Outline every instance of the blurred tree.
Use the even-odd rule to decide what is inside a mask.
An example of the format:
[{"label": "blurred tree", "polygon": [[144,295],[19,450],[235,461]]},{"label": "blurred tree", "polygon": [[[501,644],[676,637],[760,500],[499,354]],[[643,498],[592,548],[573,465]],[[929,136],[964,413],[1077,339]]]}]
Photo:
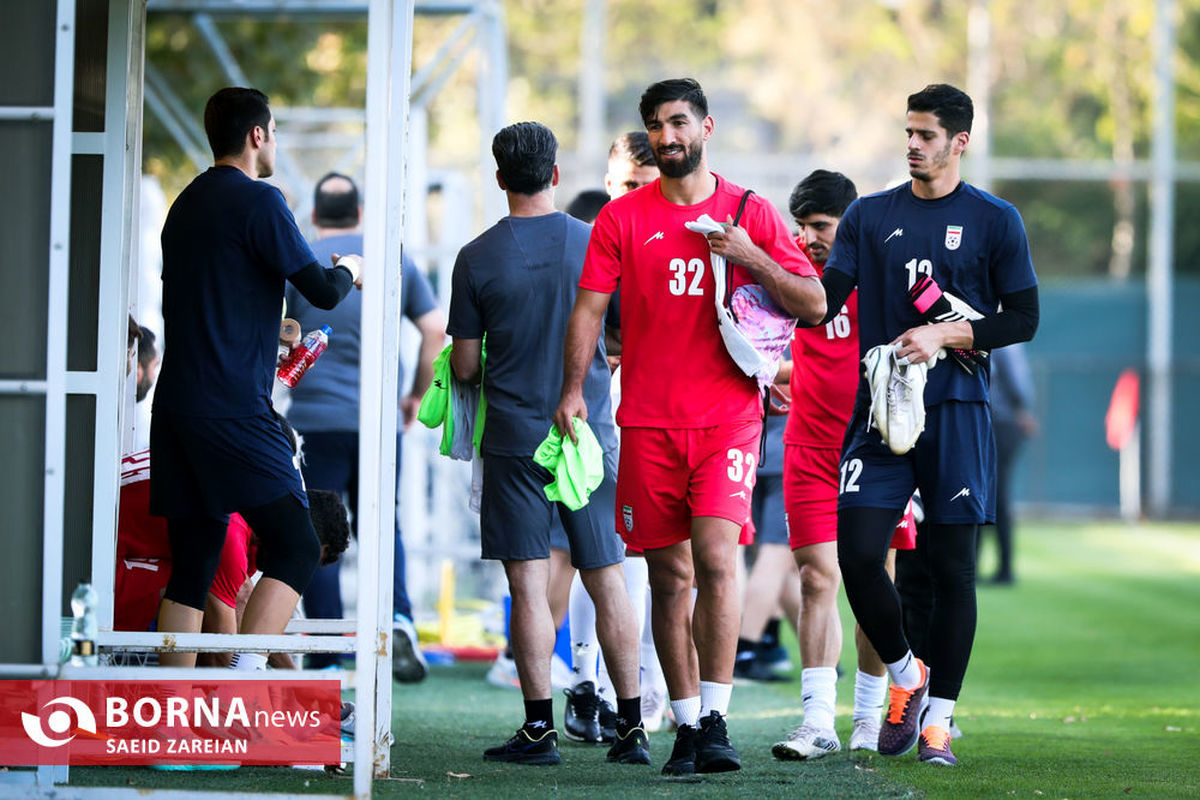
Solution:
[{"label": "blurred tree", "polygon": [[[966,4],[934,0],[849,0],[833,5],[815,0],[674,0],[609,0],[606,45],[607,134],[614,135],[637,126],[636,103],[646,84],[666,76],[691,75],[702,81],[718,116],[720,150],[755,157],[798,153],[848,173],[868,192],[904,174],[902,121],[905,96],[932,81],[966,85]],[[995,156],[1128,161],[1148,157],[1151,134],[1154,0],[992,0],[992,142]],[[362,106],[365,98],[366,21],[324,17],[280,18],[216,18],[220,30],[251,81],[271,95],[275,105]],[[1119,180],[1102,188],[1111,202],[1098,204],[1096,183],[1023,181],[997,187],[1022,209],[1043,274],[1128,276],[1144,269],[1145,184]],[[542,0],[506,0],[510,84],[506,100],[509,119],[537,119],[555,129],[565,150],[575,147],[581,4]],[[204,101],[214,88],[229,82],[187,16],[155,13],[147,29],[147,64],[165,75],[198,125]],[[474,106],[478,59],[470,54],[428,105],[432,163],[476,174],[480,135]],[[1179,157],[1200,158],[1200,0],[1178,0],[1177,124]],[[145,164],[172,196],[196,171],[152,114],[146,114]],[[418,68],[429,59],[462,18],[418,15],[414,30],[414,61]],[[1180,227],[1177,242],[1179,269],[1200,271],[1200,229]],[[1180,210],[1193,207],[1191,185],[1180,185]]]}]

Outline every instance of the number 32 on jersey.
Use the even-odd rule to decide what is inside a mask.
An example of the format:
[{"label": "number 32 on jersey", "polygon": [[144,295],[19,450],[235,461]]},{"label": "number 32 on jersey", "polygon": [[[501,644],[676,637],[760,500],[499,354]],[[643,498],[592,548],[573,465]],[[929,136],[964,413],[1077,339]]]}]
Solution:
[{"label": "number 32 on jersey", "polygon": [[705,262],[699,258],[693,258],[686,261],[681,258],[672,258],[668,266],[670,274],[668,288],[672,295],[679,296],[704,296],[704,291],[701,284],[705,271]]}]

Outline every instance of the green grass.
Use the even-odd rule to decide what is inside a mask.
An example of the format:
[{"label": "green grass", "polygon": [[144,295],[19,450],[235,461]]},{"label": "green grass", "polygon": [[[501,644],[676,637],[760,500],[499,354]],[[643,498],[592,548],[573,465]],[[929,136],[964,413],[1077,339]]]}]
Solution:
[{"label": "green grass", "polygon": [[[1026,524],[1021,528],[1018,544],[1018,584],[1013,588],[981,587],[979,629],[956,719],[967,734],[953,745],[962,765],[955,769],[917,765],[914,754],[896,759],[850,757],[846,752],[811,763],[775,763],[768,747],[798,722],[799,684],[737,686],[728,728],[746,766],[741,772],[686,781],[664,779],[653,769],[605,764],[603,748],[562,743],[563,765],[551,769],[484,763],[480,751],[505,739],[521,720],[520,695],[485,684],[483,664],[436,668],[423,685],[395,687],[392,779],[375,783],[375,797],[516,798],[547,796],[579,798],[637,797],[868,798],[894,797],[959,798],[1194,798],[1200,796],[1200,525]],[[231,791],[350,792],[350,778],[336,779],[279,768],[247,768],[234,773],[162,774],[142,769],[78,768],[71,771],[74,784],[201,789],[213,795]],[[847,675],[839,684],[840,733],[847,740],[854,660],[848,635],[843,660]],[[651,752],[657,766],[668,757],[672,736],[653,735]]]}]

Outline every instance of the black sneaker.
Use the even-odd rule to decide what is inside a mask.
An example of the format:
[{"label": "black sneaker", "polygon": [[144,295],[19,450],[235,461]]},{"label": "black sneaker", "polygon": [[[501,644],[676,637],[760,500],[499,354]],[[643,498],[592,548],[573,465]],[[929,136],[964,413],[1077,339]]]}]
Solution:
[{"label": "black sneaker", "polygon": [[537,738],[523,727],[502,745],[484,750],[484,760],[534,765],[555,765],[561,763],[557,742],[557,732],[551,729],[540,734]]},{"label": "black sneaker", "polygon": [[624,764],[650,765],[651,761],[648,749],[648,736],[643,727],[640,725],[633,728],[623,737],[618,734],[613,735],[615,740],[607,753],[606,761]]},{"label": "black sneaker", "polygon": [[739,755],[732,746],[728,737],[725,718],[718,711],[711,711],[709,716],[701,719],[695,738],[695,764],[694,769],[696,773],[715,773],[739,770],[741,766]]},{"label": "black sneaker", "polygon": [[567,699],[564,715],[564,734],[571,740],[590,743],[599,743],[603,741],[599,714],[602,701],[596,693],[594,684],[590,681],[584,681],[574,688],[564,690]]},{"label": "black sneaker", "polygon": [[664,765],[661,771],[663,775],[674,776],[685,776],[694,774],[696,752],[695,748],[696,728],[682,723],[677,729],[675,741],[670,758]]},{"label": "black sneaker", "polygon": [[424,680],[428,672],[428,665],[420,649],[417,632],[411,620],[400,614],[395,614],[393,622],[393,675],[395,680],[404,683],[415,683]]}]

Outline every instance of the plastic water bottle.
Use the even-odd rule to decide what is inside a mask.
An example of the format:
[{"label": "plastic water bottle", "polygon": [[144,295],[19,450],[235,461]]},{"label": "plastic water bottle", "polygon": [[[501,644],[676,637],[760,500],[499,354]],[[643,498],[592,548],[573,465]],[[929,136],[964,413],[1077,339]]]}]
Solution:
[{"label": "plastic water bottle", "polygon": [[96,639],[98,632],[98,623],[96,613],[98,595],[89,581],[85,580],[79,583],[71,598],[71,608],[74,617],[71,631],[72,649],[70,663],[74,666],[96,666],[98,662]]},{"label": "plastic water bottle", "polygon": [[292,350],[290,355],[279,368],[277,374],[278,380],[289,388],[293,388],[327,347],[332,330],[329,325],[324,325],[318,330],[313,331],[306,335],[301,344]]}]

